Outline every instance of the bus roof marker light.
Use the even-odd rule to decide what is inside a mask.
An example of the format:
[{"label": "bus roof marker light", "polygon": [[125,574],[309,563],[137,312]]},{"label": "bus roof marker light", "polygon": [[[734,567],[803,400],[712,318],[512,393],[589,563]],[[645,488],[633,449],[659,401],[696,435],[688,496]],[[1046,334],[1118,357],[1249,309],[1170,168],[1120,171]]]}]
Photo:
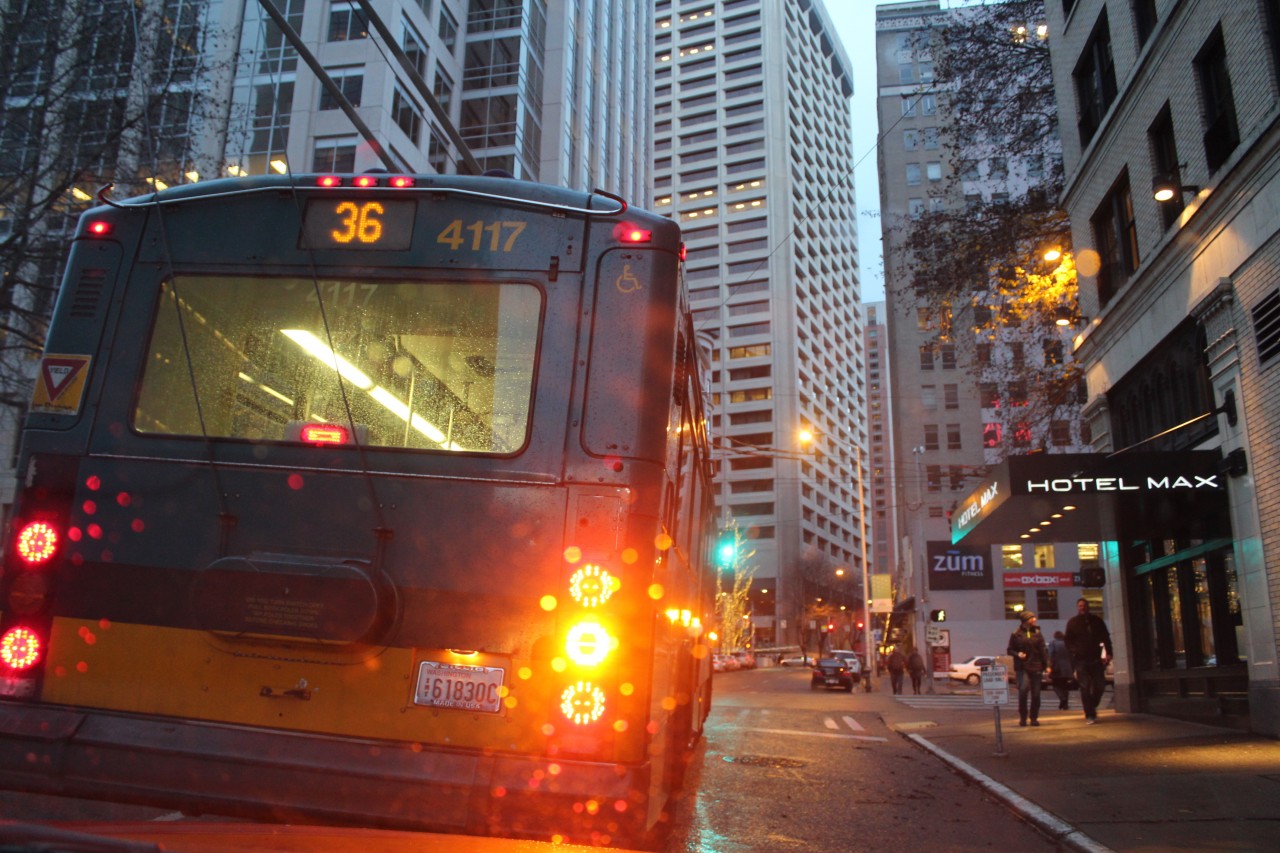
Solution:
[{"label": "bus roof marker light", "polygon": [[340,186],[342,182],[340,177],[333,175],[324,175],[318,177],[316,180],[316,184],[321,187],[330,188]]},{"label": "bus roof marker light", "polygon": [[378,186],[379,182],[378,178],[370,175],[362,175],[357,177],[353,180],[353,184],[357,187],[364,188],[374,187]]},{"label": "bus roof marker light", "polygon": [[410,176],[396,176],[389,179],[390,187],[402,189],[415,187],[416,183],[415,179]]}]

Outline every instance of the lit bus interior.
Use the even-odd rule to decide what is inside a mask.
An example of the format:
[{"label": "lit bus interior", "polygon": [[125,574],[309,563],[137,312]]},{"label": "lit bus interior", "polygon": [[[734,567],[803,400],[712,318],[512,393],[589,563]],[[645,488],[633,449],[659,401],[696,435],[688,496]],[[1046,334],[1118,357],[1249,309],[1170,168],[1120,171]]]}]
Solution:
[{"label": "lit bus interior", "polygon": [[181,276],[164,283],[134,417],[134,428],[141,433],[336,444],[359,443],[369,446],[505,454],[519,451],[526,438],[541,305],[540,291],[525,284],[390,282],[237,276]]}]

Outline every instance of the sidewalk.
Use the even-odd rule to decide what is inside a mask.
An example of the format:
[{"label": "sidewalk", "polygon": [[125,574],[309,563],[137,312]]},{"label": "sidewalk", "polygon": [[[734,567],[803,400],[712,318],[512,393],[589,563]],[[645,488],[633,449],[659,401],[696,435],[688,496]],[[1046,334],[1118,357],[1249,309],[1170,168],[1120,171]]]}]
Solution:
[{"label": "sidewalk", "polygon": [[981,698],[980,690],[934,682],[938,706],[914,708],[898,700],[918,697],[891,695],[887,676],[872,694],[859,694],[859,703],[878,712],[891,729],[911,739],[990,792],[1072,850],[1126,853],[1165,851],[1280,851],[1280,740],[1145,714],[1119,714],[1111,709],[1111,692],[1105,695],[1097,726],[1085,726],[1077,693],[1071,694],[1071,711],[1059,711],[1053,692],[1043,693],[1039,727],[1018,727],[1016,690],[1010,690],[1011,704],[1000,707],[1004,756],[996,755],[995,706],[947,707],[941,697],[951,694]]}]

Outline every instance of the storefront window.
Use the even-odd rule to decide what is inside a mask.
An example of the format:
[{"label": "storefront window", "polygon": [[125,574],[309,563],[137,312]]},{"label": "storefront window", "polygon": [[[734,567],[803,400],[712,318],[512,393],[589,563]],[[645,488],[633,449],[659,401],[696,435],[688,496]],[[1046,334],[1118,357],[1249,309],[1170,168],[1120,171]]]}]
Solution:
[{"label": "storefront window", "polygon": [[1217,664],[1213,630],[1213,619],[1210,599],[1207,563],[1203,557],[1192,561],[1190,568],[1192,584],[1195,596],[1194,604],[1198,618],[1199,654],[1192,654],[1189,664],[1194,665],[1213,665]]},{"label": "storefront window", "polygon": [[1023,568],[1023,551],[1021,545],[1002,545],[1002,566],[1007,569]]},{"label": "storefront window", "polygon": [[1005,596],[1005,619],[1015,620],[1019,618],[1021,613],[1026,610],[1026,591],[1021,589],[1013,590],[1006,589],[1004,594]]}]

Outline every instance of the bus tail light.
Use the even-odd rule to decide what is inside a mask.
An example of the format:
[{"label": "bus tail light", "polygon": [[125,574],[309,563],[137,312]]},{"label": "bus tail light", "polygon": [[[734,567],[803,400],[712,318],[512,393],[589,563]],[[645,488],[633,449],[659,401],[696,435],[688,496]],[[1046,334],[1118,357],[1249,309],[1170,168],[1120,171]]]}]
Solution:
[{"label": "bus tail light", "polygon": [[631,243],[650,243],[652,240],[652,230],[641,228],[629,223],[619,223],[614,229],[614,234],[615,238],[622,242]]},{"label": "bus tail light", "polygon": [[566,654],[572,662],[580,666],[596,666],[603,662],[613,649],[617,642],[604,626],[595,621],[583,621],[571,626],[566,638]]},{"label": "bus tail light", "polygon": [[86,226],[86,231],[92,236],[104,237],[110,235],[113,229],[111,223],[104,220],[92,220]]},{"label": "bus tail light", "polygon": [[0,664],[17,674],[30,669],[38,662],[44,649],[44,642],[37,632],[26,626],[18,625],[7,630],[0,638]]},{"label": "bus tail light", "polygon": [[580,681],[567,687],[561,694],[561,710],[565,717],[577,725],[585,725],[596,722],[604,715],[606,703],[605,695],[601,689],[588,681]]},{"label": "bus tail light", "polygon": [[60,537],[54,525],[45,520],[36,519],[28,522],[18,532],[14,545],[16,554],[24,567],[34,568],[48,563],[56,552]]}]

